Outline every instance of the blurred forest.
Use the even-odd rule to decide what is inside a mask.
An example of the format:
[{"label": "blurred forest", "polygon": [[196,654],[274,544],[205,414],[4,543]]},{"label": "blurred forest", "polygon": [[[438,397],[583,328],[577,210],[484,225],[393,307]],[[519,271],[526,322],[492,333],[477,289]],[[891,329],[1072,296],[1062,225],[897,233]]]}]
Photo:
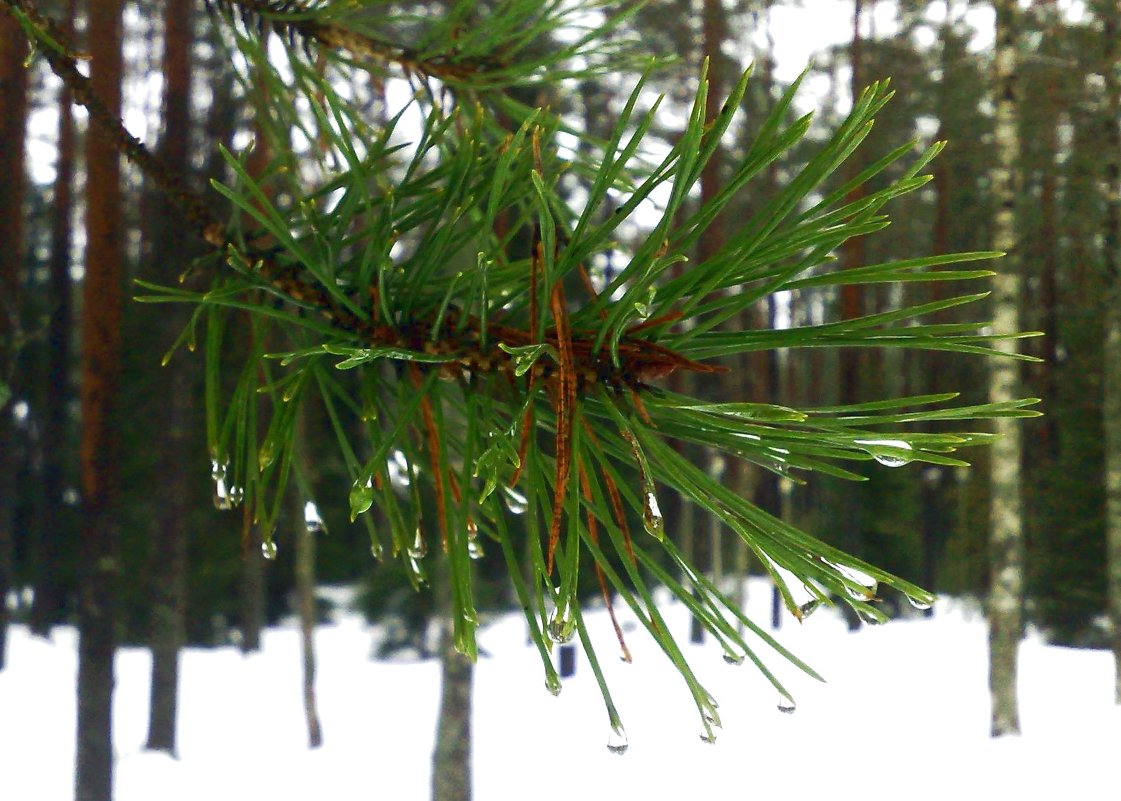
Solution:
[{"label": "blurred forest", "polygon": [[[1056,643],[1095,647],[1108,645],[1103,355],[1116,242],[1108,233],[1116,175],[1115,111],[1107,96],[1107,39],[1116,5],[1035,0],[1021,17],[1018,250],[1001,268],[1022,271],[1021,328],[1045,333],[1021,344],[1041,361],[1022,365],[1023,396],[1041,397],[1046,416],[1022,424],[1027,621]],[[402,561],[372,559],[367,529],[350,521],[349,479],[323,408],[312,405],[302,420],[303,461],[316,483],[317,507],[293,496],[274,559],[264,559],[260,538],[207,453],[203,360],[183,350],[160,366],[190,315],[184,307],[124,303],[119,405],[113,425],[119,434],[120,640],[147,644],[163,611],[184,610],[187,643],[255,648],[261,627],[295,612],[297,535],[316,529],[314,575],[320,584],[360,583],[367,615],[393,625],[387,647],[429,651],[424,627],[434,602],[415,591]],[[4,16],[0,74],[0,151],[3,161],[0,237],[3,412],[0,416],[0,591],[12,619],[42,633],[75,619],[81,562],[78,392],[85,242],[86,119],[41,59],[26,71],[17,28]],[[889,76],[896,93],[857,158],[866,165],[907,141],[948,140],[929,185],[892,202],[892,226],[837,256],[856,264],[992,247],[995,206],[990,173],[995,157],[990,4],[862,0],[850,9],[847,41],[817,55],[800,94],[802,107],[818,109],[805,148],[837,126],[856,86]],[[815,475],[804,486],[773,473],[713,463],[727,485],[808,531],[938,593],[982,597],[987,593],[988,451],[967,453],[972,469],[913,464],[893,470],[864,467],[865,483]],[[216,145],[243,150],[254,138],[254,118],[201,4],[126,3],[123,71],[125,120],[143,139],[202,188],[210,178],[230,180]],[[649,50],[680,59],[654,72],[647,107],[659,91],[668,96],[655,133],[673,143],[703,56],[711,56],[714,91],[726,94],[733,77],[753,62],[756,70],[743,101],[746,122],[726,144],[729,164],[786,86],[774,57],[779,37],[802,35],[779,24],[792,0],[734,0],[723,4],[654,0],[630,20]],[[694,391],[708,397],[813,407],[962,389],[965,402],[985,402],[986,360],[933,351],[806,349],[756,355],[731,372],[700,376]],[[174,284],[203,252],[131,165],[125,164],[123,298],[137,294],[134,279]],[[949,289],[933,281],[905,286],[868,284],[830,295],[789,293],[758,308],[744,326],[802,325],[896,308],[904,301],[937,301]],[[550,107],[577,129],[607,136],[638,74],[556,85],[553,96],[521,99]],[[684,505],[663,500],[667,528],[723,583],[754,568],[742,543]],[[398,73],[381,81],[357,80],[350,89],[376,121],[394,116],[413,91]],[[500,557],[477,559],[480,612],[516,606]],[[75,0],[42,2],[53,18],[69,20],[80,42],[88,23]],[[780,186],[804,154],[796,147],[767,171],[769,186]],[[233,324],[223,334],[232,358],[249,346],[250,327]],[[766,197],[744,196],[732,216],[747,219]],[[250,169],[264,170],[270,156],[259,147],[248,159]],[[416,15],[439,1],[392,4]],[[620,249],[645,234],[633,225],[624,231]],[[958,322],[952,308],[932,317],[934,323]],[[608,253],[596,268],[608,276],[615,267]],[[599,595],[592,575],[583,572],[588,596]]]}]

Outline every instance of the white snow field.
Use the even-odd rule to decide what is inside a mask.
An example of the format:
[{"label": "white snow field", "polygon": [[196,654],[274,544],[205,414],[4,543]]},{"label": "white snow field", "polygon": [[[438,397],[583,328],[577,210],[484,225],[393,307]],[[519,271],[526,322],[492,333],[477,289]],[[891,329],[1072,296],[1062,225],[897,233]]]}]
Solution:
[{"label": "white snow field", "polygon": [[[1115,763],[1121,751],[1121,709],[1112,703],[1112,658],[1108,652],[1050,648],[1033,635],[1022,645],[1020,690],[1023,736],[990,741],[984,621],[974,607],[948,599],[937,604],[935,618],[904,620],[850,634],[833,610],[822,610],[800,626],[788,615],[779,638],[826,677],[828,684],[814,682],[777,658],[768,659],[798,699],[794,715],[776,711],[777,694],[750,665],[728,666],[716,645],[682,645],[699,678],[718,699],[724,727],[714,746],[700,742],[701,723],[684,684],[645,633],[628,625],[634,664],[622,664],[609,622],[601,610],[586,616],[629,737],[629,752],[619,757],[606,749],[609,726],[591,670],[583,657],[558,698],[547,694],[536,650],[525,644],[525,624],[516,616],[503,617],[481,631],[474,711],[474,797],[483,801],[641,799],[951,799],[1121,798]],[[187,650],[183,662],[179,760],[143,751],[147,714],[149,655],[140,648],[120,652],[115,710],[117,801],[354,800],[420,801],[427,798],[439,681],[436,661],[380,662],[369,659],[374,630],[350,612],[318,632],[320,710],[327,742],[319,751],[307,750],[302,712],[297,632],[292,625],[267,632],[261,654],[243,657],[233,648]],[[0,800],[59,801],[72,798],[76,663],[74,630],[61,628],[48,643],[14,628],[7,671],[0,673]],[[766,622],[769,594],[765,584],[753,581],[749,607],[759,622]],[[686,611],[678,604],[665,610],[682,641],[688,640]]]}]

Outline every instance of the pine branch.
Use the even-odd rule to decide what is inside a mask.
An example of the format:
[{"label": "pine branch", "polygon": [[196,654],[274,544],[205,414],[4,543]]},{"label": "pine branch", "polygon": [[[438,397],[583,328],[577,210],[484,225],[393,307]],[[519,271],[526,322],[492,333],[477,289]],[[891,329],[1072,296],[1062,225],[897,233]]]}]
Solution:
[{"label": "pine branch", "polygon": [[[92,89],[56,24],[41,14],[31,0],[4,0],[8,8],[43,45],[41,50],[55,74],[71,88],[75,102],[86,108],[93,123],[109,136],[118,151],[130,161],[181,210],[189,224],[202,239],[221,252],[229,254],[229,262],[246,268],[260,281],[300,307],[317,311],[341,333],[357,338],[367,348],[399,352],[401,361],[413,361],[421,353],[472,373],[503,373],[512,377],[520,373],[518,360],[511,350],[542,343],[572,356],[569,367],[540,360],[531,367],[535,378],[550,379],[563,374],[562,383],[577,382],[581,391],[601,382],[619,389],[643,387],[678,370],[711,373],[726,369],[690,360],[652,341],[624,337],[617,348],[617,360],[597,346],[596,334],[559,333],[556,327],[547,330],[540,343],[529,332],[494,323],[483,324],[473,315],[461,326],[455,309],[449,310],[442,321],[420,320],[396,326],[361,317],[343,306],[324,289],[303,277],[299,268],[279,262],[274,252],[231,240],[205,198],[188,188],[182,177],[172,172],[103,105]],[[228,0],[254,6],[274,6],[254,0]],[[647,326],[639,323],[630,330],[640,334]]]},{"label": "pine branch", "polygon": [[245,25],[254,25],[261,34],[271,29],[294,45],[299,40],[310,60],[315,61],[310,52],[312,44],[342,53],[355,60],[397,66],[408,74],[417,74],[451,83],[483,79],[490,73],[498,72],[507,66],[497,59],[461,57],[451,54],[426,59],[416,48],[381,40],[329,22],[321,22],[314,17],[316,9],[299,0],[204,0],[210,8],[218,7],[237,12]]}]

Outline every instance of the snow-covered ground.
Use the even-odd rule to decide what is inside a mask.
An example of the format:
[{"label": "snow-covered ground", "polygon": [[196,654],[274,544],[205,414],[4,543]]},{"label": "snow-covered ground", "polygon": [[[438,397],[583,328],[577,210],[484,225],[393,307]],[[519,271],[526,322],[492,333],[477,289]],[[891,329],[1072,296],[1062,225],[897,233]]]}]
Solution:
[{"label": "snow-covered ground", "polygon": [[[524,624],[515,616],[498,620],[481,632],[474,719],[475,797],[486,801],[566,799],[860,799],[901,796],[919,799],[1114,798],[1117,791],[1115,762],[1121,750],[1121,709],[1112,704],[1112,660],[1107,652],[1060,649],[1029,638],[1021,649],[1022,737],[989,740],[984,621],[970,606],[944,600],[932,620],[904,620],[850,635],[832,610],[823,610],[801,626],[788,618],[780,638],[829,680],[822,686],[772,658],[799,701],[794,715],[776,711],[777,695],[750,666],[728,666],[715,646],[682,646],[701,680],[718,699],[724,726],[714,747],[699,741],[700,722],[683,683],[641,630],[628,635],[635,664],[620,663],[610,625],[602,611],[587,616],[628,734],[630,750],[621,757],[606,750],[608,724],[591,671],[583,659],[558,698],[547,694],[536,650],[526,646]],[[268,631],[263,653],[243,658],[235,649],[189,650],[184,657],[179,761],[144,752],[149,662],[147,652],[131,648],[120,653],[116,702],[117,801],[368,799],[426,799],[439,682],[436,662],[373,662],[369,657],[373,631],[355,615],[345,614],[319,631],[319,701],[327,744],[314,753],[305,747],[297,632],[291,627]],[[7,668],[0,676],[0,800],[59,801],[72,797],[76,656],[73,630],[58,630],[50,644],[15,628]],[[752,586],[751,606],[759,621],[767,620],[767,588]],[[666,612],[684,641],[688,621],[678,605]]]}]

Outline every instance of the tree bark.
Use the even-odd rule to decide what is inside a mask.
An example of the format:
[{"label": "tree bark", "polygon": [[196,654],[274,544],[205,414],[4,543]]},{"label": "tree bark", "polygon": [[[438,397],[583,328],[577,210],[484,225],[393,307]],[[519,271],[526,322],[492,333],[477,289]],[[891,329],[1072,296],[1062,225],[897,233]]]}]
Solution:
[{"label": "tree bark", "polygon": [[[112,797],[113,765],[111,714],[114,681],[115,621],[115,585],[119,570],[115,510],[117,483],[117,436],[114,422],[120,366],[120,341],[124,239],[119,155],[108,137],[92,126],[86,141],[87,186],[86,193],[87,223],[86,271],[83,288],[81,412],[82,420],[80,450],[83,520],[82,572],[79,593],[79,642],[76,801],[110,801]],[[101,0],[89,5],[88,30],[92,89],[111,113],[120,117],[122,61],[122,0]]]},{"label": "tree bark", "polygon": [[[1021,470],[1022,447],[1019,426],[1011,418],[993,421],[997,438],[990,455],[990,586],[988,603],[990,668],[989,684],[992,698],[991,734],[995,737],[1020,733],[1017,694],[1017,670],[1019,642],[1021,638],[1024,571]],[[1000,274],[993,281],[993,334],[1012,334],[1018,330],[1020,287],[1016,224],[1017,173],[1020,149],[1017,124],[1018,88],[1016,0],[996,0],[997,26],[994,85],[996,113],[995,139],[997,163],[991,176],[997,211],[994,223],[994,249],[1008,253]],[[1019,397],[1019,362],[1007,357],[990,362],[989,395],[991,403],[1007,402]],[[1015,353],[1016,340],[999,340],[994,347],[1005,353]]]},{"label": "tree bark", "polygon": [[[23,62],[27,51],[26,40],[20,27],[10,16],[4,15],[0,20],[0,188],[0,288],[0,385],[10,390],[16,364],[20,336],[19,303],[24,250],[23,207],[25,181],[24,146],[27,110],[27,76]],[[5,666],[9,617],[7,600],[13,581],[14,537],[14,502],[0,502],[0,670]],[[15,475],[16,471],[12,406],[10,398],[0,397],[0,498],[9,499],[15,498]]]},{"label": "tree bark", "polygon": [[437,571],[437,591],[439,595],[437,607],[441,628],[439,651],[441,663],[442,687],[433,758],[432,801],[470,801],[472,794],[471,748],[471,714],[474,665],[468,658],[456,651],[454,641],[454,630],[451,619],[452,607],[449,569],[446,556],[441,554]]},{"label": "tree bark", "polygon": [[[153,597],[151,615],[152,671],[148,738],[145,747],[175,755],[180,653],[186,639],[186,582],[188,539],[187,529],[190,446],[188,430],[191,392],[190,367],[180,364],[173,368],[166,385],[166,415],[161,472],[163,485],[156,489],[162,494],[152,554]],[[192,6],[189,0],[169,0],[164,11],[164,65],[165,89],[162,114],[165,123],[158,150],[166,165],[179,175],[189,174],[191,83]],[[186,257],[174,233],[178,216],[172,206],[162,198],[157,202],[153,223],[154,240],[151,258],[156,269],[170,281],[186,267]],[[187,319],[177,309],[164,312],[169,333],[181,328]]]},{"label": "tree bark", "polygon": [[[325,530],[317,508],[313,516],[306,512],[301,493],[293,492],[297,505],[294,524],[295,532],[295,586],[300,624],[303,677],[303,700],[310,748],[319,748],[323,742],[322,728],[318,713],[315,684],[316,674],[316,657],[314,639],[316,620],[315,586],[316,582],[316,535]],[[309,411],[306,404],[298,413],[295,446],[302,473],[309,484],[315,484],[315,466],[308,454],[307,416]]]},{"label": "tree bark", "polygon": [[[70,378],[73,328],[71,265],[73,195],[76,137],[70,88],[63,83],[58,96],[58,152],[51,218],[49,301],[51,311],[47,330],[48,342],[46,387],[43,420],[43,469],[44,519],[35,555],[35,586],[30,618],[31,632],[46,637],[60,616],[63,604],[63,583],[59,574],[67,542],[73,535],[72,518],[64,497],[70,465],[70,416],[68,408],[72,394]],[[63,32],[69,37],[77,7],[76,0],[68,0]]]}]

